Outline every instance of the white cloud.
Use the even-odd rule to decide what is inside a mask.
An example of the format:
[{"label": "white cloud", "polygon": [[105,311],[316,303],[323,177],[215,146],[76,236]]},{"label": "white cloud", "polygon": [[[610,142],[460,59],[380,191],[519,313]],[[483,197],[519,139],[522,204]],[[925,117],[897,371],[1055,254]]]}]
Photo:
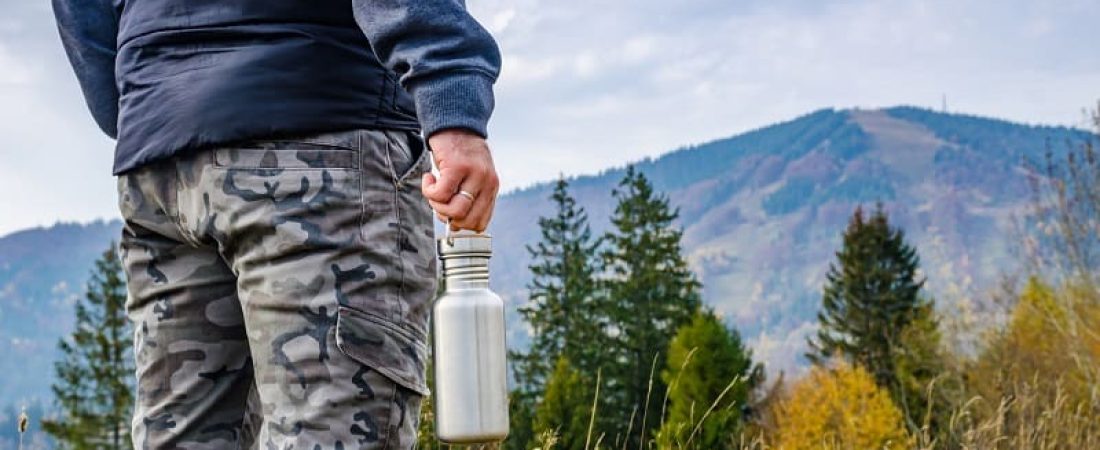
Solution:
[{"label": "white cloud", "polygon": [[[492,132],[505,182],[512,187],[552,178],[559,172],[583,173],[662,152],[686,144],[727,136],[826,106],[888,106],[898,104],[937,106],[945,93],[951,109],[1033,123],[1077,124],[1080,110],[1100,95],[1100,55],[1090,48],[1094,25],[1100,22],[1100,4],[1085,1],[1049,2],[854,1],[833,3],[799,1],[757,2],[689,1],[589,2],[557,0],[523,2],[514,7],[516,23],[525,23],[498,36],[507,59],[524,62],[514,76],[505,66]],[[485,14],[495,6],[486,1]]]},{"label": "white cloud", "polygon": [[7,14],[0,26],[0,132],[5,144],[0,147],[0,192],[5,193],[0,208],[0,234],[36,225],[50,224],[58,220],[86,220],[117,215],[114,180],[110,175],[111,159],[111,142],[94,126],[63,52],[47,2],[7,2],[4,9]]},{"label": "white cloud", "polygon": [[496,87],[498,91],[505,89],[546,80],[556,75],[562,66],[561,62],[547,58],[540,58],[528,59],[520,55],[503,55],[502,67],[506,67],[510,76],[498,80]]},{"label": "white cloud", "polygon": [[753,351],[754,360],[767,362],[768,379],[775,379],[780,372],[784,372],[788,376],[797,376],[805,367],[803,356],[808,349],[807,339],[817,332],[818,326],[815,322],[803,322],[790,331],[776,336],[765,332],[747,341],[748,345]]},{"label": "white cloud", "polygon": [[515,9],[506,9],[493,14],[493,15],[486,25],[487,29],[492,33],[499,34],[504,32],[515,16]]},{"label": "white cloud", "polygon": [[0,45],[0,75],[0,86],[21,85],[28,84],[32,78],[32,74],[28,67],[17,62],[15,58],[2,42]]}]

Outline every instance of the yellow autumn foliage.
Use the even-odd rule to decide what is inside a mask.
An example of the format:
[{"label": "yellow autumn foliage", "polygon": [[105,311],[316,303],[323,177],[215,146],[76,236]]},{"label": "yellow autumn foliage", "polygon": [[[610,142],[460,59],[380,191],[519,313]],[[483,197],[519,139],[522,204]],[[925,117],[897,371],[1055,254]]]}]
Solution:
[{"label": "yellow autumn foliage", "polygon": [[966,374],[978,401],[972,403],[976,419],[996,422],[1001,429],[1036,429],[1051,417],[1067,417],[1061,422],[1068,423],[1076,421],[1089,425],[1080,427],[1049,427],[1052,431],[1039,430],[1057,440],[1067,440],[1065,429],[1080,430],[1076,434],[1091,436],[1100,435],[1100,423],[1096,419],[1100,413],[1100,397],[1097,390],[1097,382],[1100,378],[1100,328],[1100,304],[1095,287],[1068,285],[1057,289],[1037,279],[1031,279],[1021,292],[1004,328],[991,334],[981,355],[970,366]]},{"label": "yellow autumn foliage", "polygon": [[792,387],[775,412],[776,437],[775,448],[784,450],[821,449],[911,449],[914,444],[903,423],[902,414],[892,401],[888,392],[878,387],[869,373],[861,367],[841,364],[831,368],[816,367]]},{"label": "yellow autumn foliage", "polygon": [[1052,392],[1056,386],[1078,401],[1092,397],[1096,379],[1100,372],[1100,308],[1091,289],[1071,286],[1057,290],[1036,279],[1031,279],[1019,296],[1005,329],[991,336],[984,352],[971,370],[970,378],[993,381],[978,388],[985,398],[999,398],[1023,383],[1032,383]]}]

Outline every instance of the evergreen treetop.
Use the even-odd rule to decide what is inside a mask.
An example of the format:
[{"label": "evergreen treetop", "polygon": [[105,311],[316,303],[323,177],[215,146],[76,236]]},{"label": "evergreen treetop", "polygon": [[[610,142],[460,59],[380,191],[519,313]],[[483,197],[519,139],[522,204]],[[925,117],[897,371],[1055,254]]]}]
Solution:
[{"label": "evergreen treetop", "polygon": [[868,219],[860,206],[856,209],[844,234],[842,249],[836,253],[837,261],[830,264],[822,299],[822,308],[818,315],[820,326],[815,339],[810,340],[811,351],[807,356],[818,363],[835,355],[861,364],[870,371],[877,381],[884,384],[893,379],[892,346],[897,344],[898,337],[925,302],[919,295],[924,279],[918,280],[919,259],[914,248],[906,243],[903,231],[890,225],[886,214],[880,204]]},{"label": "evergreen treetop", "polygon": [[811,351],[807,355],[814,363],[821,364],[834,357],[864,367],[873,377],[876,383],[887,390],[902,411],[905,422],[912,430],[920,427],[928,396],[920,389],[936,375],[939,340],[938,327],[930,302],[920,295],[924,280],[918,279],[919,259],[914,248],[906,242],[903,231],[890,225],[883,207],[879,204],[868,218],[860,206],[856,209],[843,236],[843,244],[828,272],[822,298],[822,307],[818,314],[820,330],[809,341]]},{"label": "evergreen treetop", "polygon": [[56,380],[51,387],[61,412],[60,417],[55,420],[42,421],[44,430],[55,438],[61,447],[75,449],[122,449],[131,447],[129,434],[131,413],[133,405],[133,383],[132,336],[125,311],[126,287],[115,244],[109,247],[96,262],[84,298],[76,304],[76,323],[74,333],[67,339],[61,339],[58,345],[63,358],[55,364]]}]

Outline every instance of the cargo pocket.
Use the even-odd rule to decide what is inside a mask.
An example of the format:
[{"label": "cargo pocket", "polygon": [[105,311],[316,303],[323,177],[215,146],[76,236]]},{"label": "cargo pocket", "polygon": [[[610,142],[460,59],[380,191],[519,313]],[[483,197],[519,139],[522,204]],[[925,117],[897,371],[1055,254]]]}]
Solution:
[{"label": "cargo pocket", "polygon": [[385,319],[344,306],[340,306],[336,327],[336,337],[337,347],[349,357],[373,369],[389,378],[396,383],[422,396],[426,396],[430,393],[425,380],[425,365],[428,355],[425,336],[403,328]]}]

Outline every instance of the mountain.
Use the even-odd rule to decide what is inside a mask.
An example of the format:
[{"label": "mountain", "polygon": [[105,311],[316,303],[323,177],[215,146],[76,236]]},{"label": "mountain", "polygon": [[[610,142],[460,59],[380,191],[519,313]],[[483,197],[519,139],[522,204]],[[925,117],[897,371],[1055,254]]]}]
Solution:
[{"label": "mountain", "polygon": [[[1047,150],[1060,151],[1091,137],[1087,133],[1062,127],[1032,126],[973,116],[941,113],[909,106],[877,110],[820,110],[786,122],[705,144],[681,149],[636,164],[680,209],[685,251],[704,288],[704,300],[737,327],[771,370],[799,367],[806,337],[814,331],[824,276],[840,244],[842,232],[856,205],[881,202],[918,250],[928,280],[926,291],[942,305],[973,301],[994,283],[999,273],[1016,268],[1013,243],[1019,241],[1014,219],[1027,211],[1031,192],[1026,169],[1044,161]],[[497,290],[516,303],[524,302],[529,258],[523,247],[537,238],[536,216],[549,213],[551,185],[547,182],[501,197],[493,226],[495,253],[492,268]],[[617,168],[571,180],[572,192],[589,213],[596,231],[605,231],[613,205],[611,193],[626,169]],[[511,342],[525,341],[524,330],[516,327]]]},{"label": "mountain", "polygon": [[[1031,126],[965,115],[947,114],[909,107],[875,110],[820,110],[793,120],[713,142],[676,150],[658,158],[635,163],[680,208],[686,254],[704,286],[704,299],[737,327],[772,370],[798,367],[806,336],[813,331],[821,284],[844,227],[856,205],[883,202],[895,224],[903,227],[921,255],[929,293],[943,304],[969,300],[993,283],[998,273],[1013,268],[1014,217],[1026,211],[1030,193],[1026,175],[1029,162],[1041,162],[1047,149],[1063,149],[1067,143],[1091,138],[1087,133],[1062,127]],[[57,339],[71,329],[73,300],[81,293],[93,260],[118,235],[119,221],[63,224],[0,236],[0,342],[9,342],[9,357],[0,359],[0,405],[15,399],[46,396]],[[513,311],[526,299],[528,253],[524,246],[537,240],[536,218],[550,212],[550,184],[544,183],[501,196],[491,232],[494,236],[493,285],[512,305],[510,344],[524,345],[526,330]],[[612,168],[595,175],[575,177],[570,181],[578,203],[588,209],[595,231],[604,231],[613,206],[611,193],[625,169]]]},{"label": "mountain", "polygon": [[94,261],[119,237],[121,223],[117,221],[98,221],[85,224],[65,223],[19,231],[0,238],[0,343],[6,347],[6,354],[0,360],[0,408],[5,408],[13,402],[50,398],[48,386],[53,374],[53,364],[58,338],[69,333],[73,324],[73,304],[82,295]]}]

